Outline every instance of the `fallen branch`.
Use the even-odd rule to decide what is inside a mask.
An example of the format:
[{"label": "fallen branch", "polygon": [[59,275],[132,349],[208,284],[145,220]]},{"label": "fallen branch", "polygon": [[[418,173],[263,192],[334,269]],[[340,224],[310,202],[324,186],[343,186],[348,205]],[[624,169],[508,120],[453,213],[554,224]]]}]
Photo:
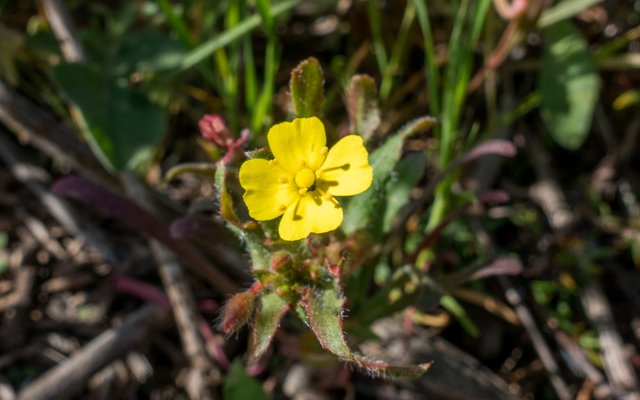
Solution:
[{"label": "fallen branch", "polygon": [[68,399],[79,393],[94,374],[111,362],[123,356],[157,332],[157,330],[167,313],[160,307],[147,305],[127,317],[119,327],[107,330],[87,344],[76,354],[66,361],[47,371],[25,388],[18,395],[18,399],[25,400]]}]

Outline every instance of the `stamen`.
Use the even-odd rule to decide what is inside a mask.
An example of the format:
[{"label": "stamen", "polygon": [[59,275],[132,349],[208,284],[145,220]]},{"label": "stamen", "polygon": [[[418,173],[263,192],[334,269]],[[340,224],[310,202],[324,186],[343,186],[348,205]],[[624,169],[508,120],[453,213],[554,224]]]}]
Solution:
[{"label": "stamen", "polygon": [[275,159],[271,160],[269,160],[269,165],[272,166],[276,165],[277,164],[277,160]]},{"label": "stamen", "polygon": [[278,182],[285,184],[283,183],[287,183],[289,182],[289,178],[285,176],[282,176],[278,178]]},{"label": "stamen", "polygon": [[287,207],[286,205],[280,205],[279,207],[279,211],[283,212],[286,211]]},{"label": "stamen", "polygon": [[301,168],[303,168],[307,166],[306,161],[304,160],[300,160],[299,163],[298,163]]},{"label": "stamen", "polygon": [[298,192],[299,192],[300,195],[305,195],[307,193],[308,189],[306,188],[300,188]]}]

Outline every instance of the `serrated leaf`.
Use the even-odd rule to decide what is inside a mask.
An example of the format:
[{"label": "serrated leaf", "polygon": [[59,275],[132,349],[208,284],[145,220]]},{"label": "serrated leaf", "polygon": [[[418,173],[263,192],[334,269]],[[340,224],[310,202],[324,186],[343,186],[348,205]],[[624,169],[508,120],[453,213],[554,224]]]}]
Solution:
[{"label": "serrated leaf", "polygon": [[408,202],[410,198],[410,193],[422,177],[426,168],[427,159],[425,153],[414,153],[399,162],[391,177],[387,182],[385,186],[385,191],[387,194],[387,198],[383,222],[383,231],[388,232],[391,228],[395,219],[399,212]]},{"label": "serrated leaf", "polygon": [[599,91],[599,78],[595,67],[589,53],[587,44],[570,22],[563,21],[545,28],[543,32],[546,42],[540,78],[541,104],[541,114],[553,138],[563,147],[573,151],[582,145],[590,129],[593,114]]},{"label": "serrated leaf", "polygon": [[228,372],[225,377],[223,388],[223,395],[225,400],[247,399],[264,400],[268,400],[268,397],[265,393],[259,381],[247,374],[240,360],[236,358],[233,362]]},{"label": "serrated leaf", "polygon": [[70,63],[60,63],[52,68],[51,73],[53,78],[60,87],[68,101],[74,104],[80,112],[84,123],[83,129],[93,150],[108,168],[118,170],[132,170],[145,165],[151,158],[154,147],[160,143],[166,130],[166,123],[164,113],[149,102],[148,98],[129,87],[122,84],[115,78],[104,75],[97,65]]},{"label": "serrated leaf", "polygon": [[323,72],[317,59],[312,57],[303,61],[292,70],[290,82],[290,91],[293,103],[295,115],[299,118],[305,117],[320,116],[324,101],[324,92],[323,88],[324,80]]},{"label": "serrated leaf", "polygon": [[371,77],[367,75],[354,75],[349,84],[346,95],[347,99],[347,107],[350,125],[350,131],[360,135],[364,138],[365,142],[369,139],[380,124],[380,113],[378,105],[376,85],[375,80]]},{"label": "serrated leaf", "polygon": [[369,227],[372,234],[379,237],[382,232],[382,219],[379,215],[383,214],[386,197],[385,185],[402,154],[403,143],[406,138],[418,132],[426,130],[435,124],[436,120],[431,117],[422,117],[408,123],[369,156],[369,162],[373,169],[373,181],[371,186],[368,190],[352,199],[345,207],[344,217],[342,228],[345,233],[349,234],[359,229]]},{"label": "serrated leaf", "polygon": [[254,318],[251,340],[251,344],[252,352],[254,357],[259,357],[267,350],[276,331],[279,326],[281,320],[289,308],[288,302],[282,298],[275,292],[261,295],[259,299],[259,307]]},{"label": "serrated leaf", "polygon": [[332,286],[325,288],[305,288],[302,294],[301,303],[305,311],[310,327],[318,339],[322,347],[336,355],[342,359],[349,361],[353,361],[353,356],[345,340],[342,325],[342,317],[344,300],[337,286]]}]

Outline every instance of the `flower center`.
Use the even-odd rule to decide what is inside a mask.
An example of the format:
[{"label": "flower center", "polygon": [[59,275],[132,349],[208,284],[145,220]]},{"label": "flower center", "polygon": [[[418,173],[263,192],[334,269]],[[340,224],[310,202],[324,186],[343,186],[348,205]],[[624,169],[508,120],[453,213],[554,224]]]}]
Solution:
[{"label": "flower center", "polygon": [[315,182],[315,174],[310,168],[304,168],[295,174],[295,183],[299,188],[306,189],[312,186]]}]

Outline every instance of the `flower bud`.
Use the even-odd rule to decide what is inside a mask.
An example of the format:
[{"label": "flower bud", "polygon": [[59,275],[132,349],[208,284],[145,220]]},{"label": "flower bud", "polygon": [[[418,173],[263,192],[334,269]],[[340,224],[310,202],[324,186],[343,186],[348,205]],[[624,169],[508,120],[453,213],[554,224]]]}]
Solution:
[{"label": "flower bud", "polygon": [[228,141],[231,140],[231,132],[222,118],[216,114],[207,114],[201,118],[198,124],[201,134],[204,139],[213,143],[222,149],[226,149],[228,146]]},{"label": "flower bud", "polygon": [[290,268],[293,264],[293,260],[291,254],[285,251],[278,251],[273,254],[270,262],[270,266],[272,271],[277,272],[285,268]]},{"label": "flower bud", "polygon": [[230,298],[223,307],[222,316],[221,329],[226,335],[238,329],[247,322],[253,313],[254,305],[254,301],[257,293],[251,289],[237,294]]}]

